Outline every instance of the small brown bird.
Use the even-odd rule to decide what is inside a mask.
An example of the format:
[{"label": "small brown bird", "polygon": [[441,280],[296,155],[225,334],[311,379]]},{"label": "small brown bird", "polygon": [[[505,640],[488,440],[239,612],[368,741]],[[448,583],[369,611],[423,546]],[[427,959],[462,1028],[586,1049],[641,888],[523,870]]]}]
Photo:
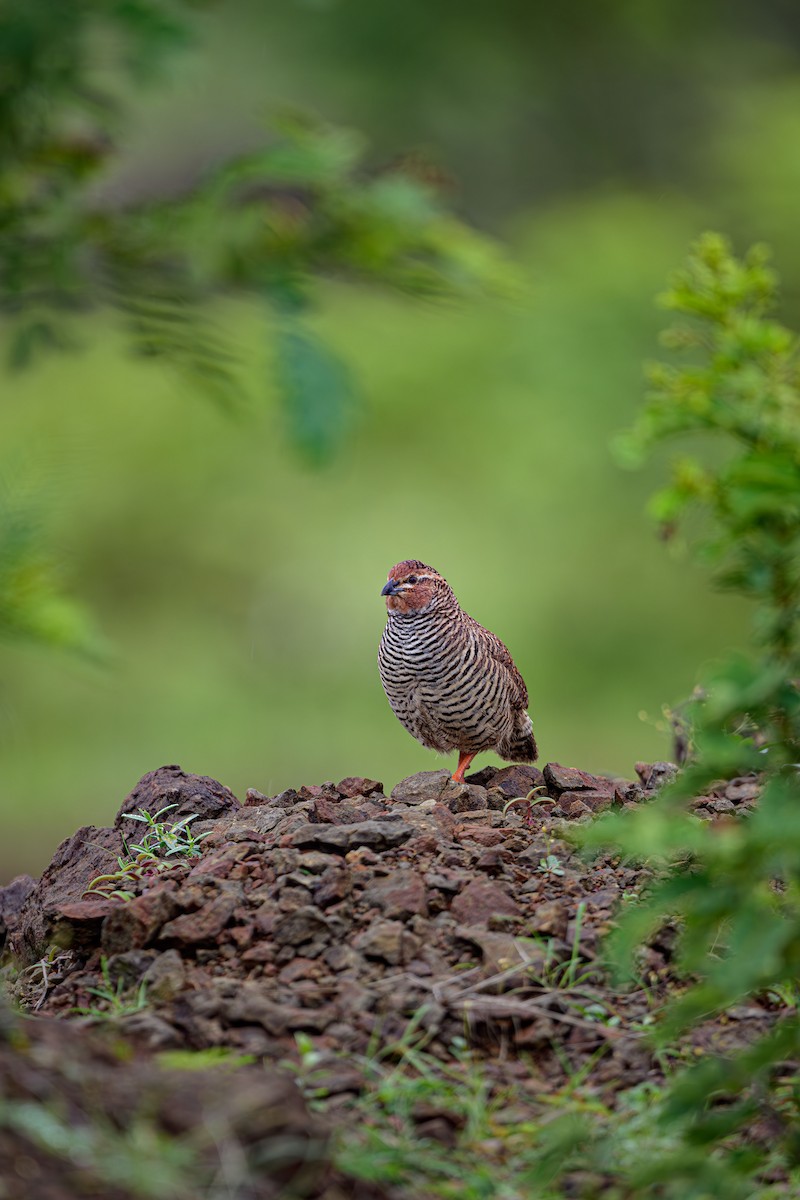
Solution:
[{"label": "small brown bird", "polygon": [[538,753],[527,708],[527,688],[504,643],[465,612],[445,579],[430,567],[417,560],[404,560],[392,568],[381,594],[386,597],[388,617],[379,648],[378,662],[382,684],[394,713],[409,732],[426,747],[445,753],[458,749],[459,761],[452,779],[462,783],[465,771],[477,753],[491,748],[508,761],[533,762]]}]

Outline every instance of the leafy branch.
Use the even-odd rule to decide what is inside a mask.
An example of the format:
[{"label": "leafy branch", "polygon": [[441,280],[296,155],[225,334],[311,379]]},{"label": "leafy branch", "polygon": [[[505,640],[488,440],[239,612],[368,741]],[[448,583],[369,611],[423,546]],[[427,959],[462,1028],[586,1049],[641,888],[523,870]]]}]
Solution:
[{"label": "leafy branch", "polygon": [[[683,319],[664,334],[664,344],[690,356],[689,365],[657,364],[649,370],[651,389],[643,412],[623,446],[635,461],[676,434],[694,441],[700,452],[675,459],[669,485],[655,496],[651,509],[664,534],[672,537],[691,511],[701,516],[703,534],[691,544],[712,565],[714,582],[748,597],[755,602],[754,656],[733,655],[714,670],[686,708],[693,743],[689,763],[652,803],[629,814],[598,821],[586,834],[587,845],[605,845],[661,863],[660,878],[647,896],[624,913],[612,947],[619,965],[631,966],[638,947],[666,920],[678,921],[678,965],[689,985],[667,1005],[656,1036],[667,1040],[703,1018],[759,993],[793,996],[789,982],[800,977],[800,626],[800,380],[797,336],[774,319],[778,283],[761,246],[737,260],[724,238],[708,233],[693,248],[685,268],[676,274],[661,302]],[[741,1103],[719,1111],[714,1100],[739,1095],[743,1085],[759,1080],[763,1100],[781,1080],[779,1064],[800,1054],[800,1023],[792,1003],[777,1031],[737,1058],[716,1060],[679,1076],[662,1113],[665,1121],[688,1122],[687,1162],[736,1131],[741,1137],[756,1108],[752,1088]],[[723,825],[704,824],[687,812],[688,802],[719,780],[757,772],[763,782],[758,808],[747,819]],[[779,1142],[788,1161],[797,1161],[797,1139],[781,1117]],[[654,1177],[670,1176],[669,1164],[655,1164]]]}]

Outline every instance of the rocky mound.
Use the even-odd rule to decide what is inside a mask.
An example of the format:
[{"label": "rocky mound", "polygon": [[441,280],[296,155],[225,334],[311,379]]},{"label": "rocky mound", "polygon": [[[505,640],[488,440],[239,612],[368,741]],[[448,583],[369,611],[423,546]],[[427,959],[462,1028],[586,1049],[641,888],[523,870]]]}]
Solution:
[{"label": "rocky mound", "polygon": [[[368,1054],[402,1043],[411,1030],[444,1059],[465,1036],[485,1061],[487,1074],[541,1088],[602,1050],[592,1080],[610,1098],[616,1090],[661,1073],[643,1036],[651,1011],[671,979],[671,936],[665,930],[647,950],[647,989],[611,993],[597,962],[598,947],[620,903],[632,900],[647,881],[647,872],[607,856],[582,861],[568,841],[570,825],[606,808],[640,803],[671,772],[667,764],[638,765],[639,783],[613,780],[549,763],[542,772],[532,767],[487,768],[456,786],[445,769],[403,779],[387,797],[380,781],[355,777],[267,797],[250,790],[243,804],[215,781],[166,766],[144,777],[123,803],[112,828],[85,827],[61,845],[39,882],[23,877],[0,891],[0,905],[15,996],[27,1011],[84,1022],[115,1014],[114,1029],[136,1042],[141,1072],[154,1052],[219,1049],[286,1066],[300,1059],[298,1045],[314,1044],[314,1087],[332,1112],[359,1093]],[[141,827],[130,814],[159,814],[170,823],[190,817],[197,852],[124,873],[118,862]],[[293,1145],[305,1104],[290,1078],[278,1073],[267,1078],[287,1095],[262,1096],[257,1085],[230,1118],[233,1137],[246,1159],[249,1113],[279,1110],[287,1122],[268,1135]],[[694,1032],[695,1042],[719,1048],[749,1039],[770,1024],[770,1013],[754,1006]],[[758,782],[748,777],[696,802],[698,816],[714,819],[756,804]],[[167,1077],[134,1083],[139,1092],[151,1087],[173,1124],[185,1110],[184,1081]],[[35,1068],[21,1072],[16,1052],[0,1055],[6,1095],[36,1095]],[[28,1047],[52,1066],[58,1034],[50,1023],[36,1023]],[[100,1086],[114,1112],[124,1113],[129,1083],[118,1098],[105,1076]],[[199,1079],[195,1107],[213,1106],[214,1083]],[[88,1035],[83,1061],[91,1064],[105,1053]],[[310,1118],[301,1140],[316,1144],[325,1136]],[[315,1194],[321,1180],[312,1171],[296,1194]],[[309,1156],[304,1150],[283,1164],[291,1176]]]}]

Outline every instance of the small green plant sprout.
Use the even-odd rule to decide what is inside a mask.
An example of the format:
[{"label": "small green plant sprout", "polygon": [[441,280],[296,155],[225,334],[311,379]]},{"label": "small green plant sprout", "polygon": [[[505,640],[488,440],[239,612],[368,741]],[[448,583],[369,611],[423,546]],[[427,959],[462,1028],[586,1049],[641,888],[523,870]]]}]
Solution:
[{"label": "small green plant sprout", "polygon": [[174,856],[178,855],[188,858],[201,856],[200,844],[209,831],[195,835],[187,826],[198,814],[190,814],[170,826],[159,819],[177,805],[171,804],[162,808],[154,815],[144,812],[124,814],[127,819],[143,822],[147,828],[139,842],[131,843],[123,836],[124,855],[117,857],[119,871],[95,877],[89,884],[82,896],[128,901],[136,894],[134,888],[149,877],[158,875],[172,867]]},{"label": "small green plant sprout", "polygon": [[531,822],[533,806],[539,804],[547,804],[554,805],[556,801],[547,796],[540,796],[536,794],[544,789],[544,785],[537,785],[528,792],[526,796],[522,797],[514,797],[505,802],[502,811],[505,816],[514,805],[524,805],[525,820],[530,824]]},{"label": "small green plant sprout", "polygon": [[553,876],[563,876],[565,872],[558,857],[554,854],[550,854],[540,860],[537,869],[541,873]]},{"label": "small green plant sprout", "polygon": [[75,1007],[71,1010],[73,1014],[91,1018],[100,1021],[111,1021],[119,1019],[139,1011],[147,1005],[146,991],[148,986],[143,981],[132,996],[127,996],[124,981],[121,976],[113,984],[107,959],[104,955],[101,959],[101,973],[104,985],[97,987],[89,987],[85,989],[99,1001],[95,1004]]},{"label": "small green plant sprout", "polygon": [[209,831],[195,836],[188,828],[189,823],[199,815],[194,813],[184,817],[169,826],[158,819],[167,812],[177,807],[176,803],[162,807],[154,816],[140,809],[138,813],[125,814],[126,819],[142,822],[146,825],[146,830],[141,842],[132,844],[129,848],[123,838],[123,844],[127,850],[137,853],[152,853],[161,858],[179,854],[183,854],[190,858],[200,856],[199,844]]}]

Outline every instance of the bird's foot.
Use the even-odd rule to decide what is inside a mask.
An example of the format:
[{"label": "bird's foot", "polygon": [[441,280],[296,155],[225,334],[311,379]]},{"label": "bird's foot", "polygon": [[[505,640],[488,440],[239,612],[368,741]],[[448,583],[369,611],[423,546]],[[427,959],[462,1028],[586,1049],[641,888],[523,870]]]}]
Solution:
[{"label": "bird's foot", "polygon": [[451,777],[453,781],[460,784],[464,784],[464,774],[474,758],[476,752],[472,753],[459,752],[459,761],[456,770]]}]

